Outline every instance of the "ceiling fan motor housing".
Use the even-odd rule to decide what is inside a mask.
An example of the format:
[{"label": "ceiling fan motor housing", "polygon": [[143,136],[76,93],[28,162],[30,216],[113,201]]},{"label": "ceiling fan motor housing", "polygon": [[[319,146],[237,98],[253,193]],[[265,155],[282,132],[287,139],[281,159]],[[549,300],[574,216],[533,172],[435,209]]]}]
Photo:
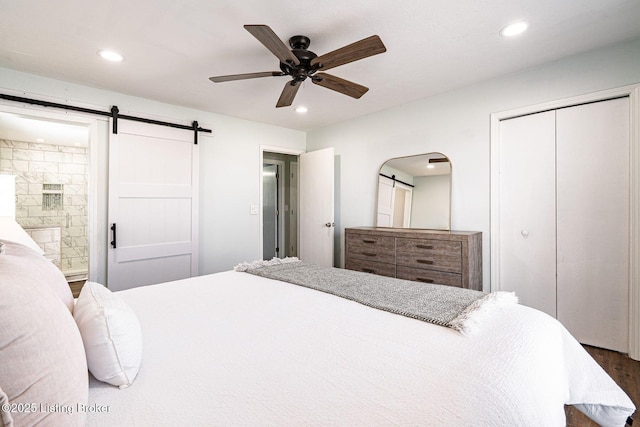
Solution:
[{"label": "ceiling fan motor housing", "polygon": [[292,52],[298,59],[301,64],[297,65],[280,62],[280,69],[287,75],[292,76],[295,82],[303,82],[307,77],[311,77],[323,64],[310,65],[312,60],[318,56],[315,53],[308,50],[307,49],[310,44],[310,40],[307,36],[297,35],[299,36],[294,36],[289,39],[289,44],[292,48]]}]

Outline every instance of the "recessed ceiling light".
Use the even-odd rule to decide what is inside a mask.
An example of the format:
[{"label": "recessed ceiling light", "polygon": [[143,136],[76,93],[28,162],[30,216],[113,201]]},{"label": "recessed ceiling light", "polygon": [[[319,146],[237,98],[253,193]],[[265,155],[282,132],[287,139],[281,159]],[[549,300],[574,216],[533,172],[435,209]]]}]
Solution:
[{"label": "recessed ceiling light", "polygon": [[504,37],[512,37],[520,34],[527,30],[529,25],[527,21],[518,21],[504,27],[500,32],[500,35]]},{"label": "recessed ceiling light", "polygon": [[37,138],[36,141],[37,142],[41,143],[46,141],[44,140],[46,139],[41,138]]},{"label": "recessed ceiling light", "polygon": [[304,106],[300,106],[295,109],[295,111],[298,113],[304,113],[308,112],[308,108]]},{"label": "recessed ceiling light", "polygon": [[120,62],[124,60],[124,56],[121,54],[115,51],[106,49],[104,49],[99,51],[96,53],[104,59],[115,62]]},{"label": "recessed ceiling light", "polygon": [[435,165],[433,164],[428,164],[427,167],[429,169],[434,169],[435,167]]}]

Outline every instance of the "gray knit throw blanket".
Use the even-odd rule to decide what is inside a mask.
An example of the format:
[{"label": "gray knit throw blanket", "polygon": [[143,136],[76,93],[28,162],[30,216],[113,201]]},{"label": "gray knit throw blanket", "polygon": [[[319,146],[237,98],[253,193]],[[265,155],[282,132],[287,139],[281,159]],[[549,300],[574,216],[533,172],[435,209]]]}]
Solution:
[{"label": "gray knit throw blanket", "polygon": [[480,325],[483,318],[498,306],[518,303],[513,292],[500,292],[486,293],[473,290],[441,285],[422,283],[336,268],[321,267],[316,265],[303,263],[296,258],[287,258],[274,260],[240,264],[235,267],[235,271],[243,271],[259,276],[291,283],[338,296],[374,308],[454,329],[465,335],[473,333]]}]

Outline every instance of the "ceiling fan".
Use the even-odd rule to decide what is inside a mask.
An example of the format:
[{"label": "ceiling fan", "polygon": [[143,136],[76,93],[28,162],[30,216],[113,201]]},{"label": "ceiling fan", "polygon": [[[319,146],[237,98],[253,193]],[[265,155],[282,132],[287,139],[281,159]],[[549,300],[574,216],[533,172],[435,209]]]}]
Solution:
[{"label": "ceiling fan", "polygon": [[308,50],[310,39],[303,35],[294,36],[289,39],[290,50],[268,25],[244,25],[245,29],[250,33],[277,57],[280,62],[280,71],[273,71],[209,77],[211,81],[217,83],[229,81],[276,76],[291,76],[292,80],[287,82],[276,105],[277,108],[291,105],[302,82],[309,78],[313,83],[358,99],[368,91],[367,87],[358,84],[320,71],[327,70],[354,61],[385,52],[386,48],[378,36],[374,35],[320,56]]}]

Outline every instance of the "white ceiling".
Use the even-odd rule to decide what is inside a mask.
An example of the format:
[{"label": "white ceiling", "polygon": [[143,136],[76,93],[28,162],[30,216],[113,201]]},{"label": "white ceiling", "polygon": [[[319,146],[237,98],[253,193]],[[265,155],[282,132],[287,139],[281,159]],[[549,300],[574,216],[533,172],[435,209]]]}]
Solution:
[{"label": "white ceiling", "polygon": [[[54,1],[0,0],[0,66],[62,80],[170,103],[300,130],[308,130],[371,113],[594,48],[640,37],[640,0],[456,0],[405,0],[398,2],[375,0],[325,0],[321,2],[303,2],[291,0],[135,0],[58,0]],[[287,77],[272,77],[214,84],[207,79],[211,76],[278,70],[278,60],[243,28],[243,24],[268,24],[285,43],[293,35],[302,34],[311,38],[310,50],[320,55],[374,34],[379,35],[388,49],[386,53],[332,69],[330,73],[369,87],[369,92],[357,100],[307,82],[298,93],[292,107],[276,109],[275,105]],[[497,35],[502,26],[519,19],[530,21],[530,29],[517,39],[506,39]],[[95,54],[102,48],[116,49],[127,57],[123,63],[107,63]],[[305,116],[295,113],[293,109],[302,103],[310,110]]]},{"label": "white ceiling", "polygon": [[87,126],[80,125],[67,122],[29,117],[10,113],[0,112],[0,139],[18,142],[23,142],[45,144],[68,146],[87,147],[89,140],[89,131]]}]

